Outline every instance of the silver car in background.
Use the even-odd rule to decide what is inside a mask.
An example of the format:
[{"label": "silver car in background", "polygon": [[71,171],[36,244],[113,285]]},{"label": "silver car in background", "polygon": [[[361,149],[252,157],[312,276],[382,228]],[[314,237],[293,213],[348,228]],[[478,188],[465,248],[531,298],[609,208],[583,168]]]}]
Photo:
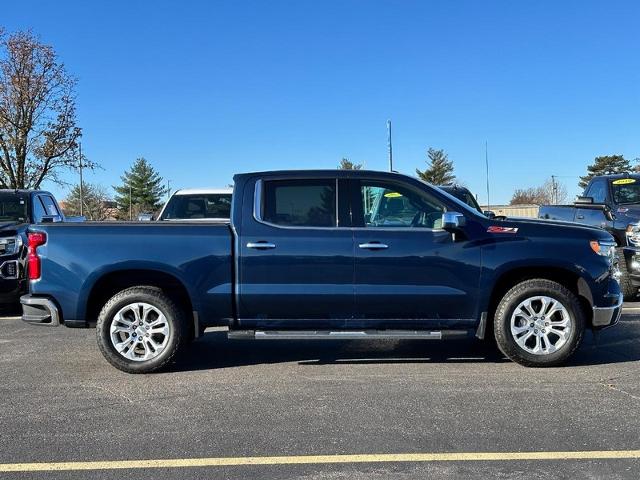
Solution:
[{"label": "silver car in background", "polygon": [[230,218],[232,193],[234,191],[230,188],[221,188],[217,189],[183,189],[175,191],[163,208],[158,217],[158,221],[199,221],[228,222]]}]

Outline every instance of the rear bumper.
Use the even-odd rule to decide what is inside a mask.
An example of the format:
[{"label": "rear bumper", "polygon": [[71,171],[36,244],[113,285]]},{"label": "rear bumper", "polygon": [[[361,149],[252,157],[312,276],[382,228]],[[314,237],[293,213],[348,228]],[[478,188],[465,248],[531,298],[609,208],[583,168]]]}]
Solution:
[{"label": "rear bumper", "polygon": [[593,314],[592,323],[594,328],[599,329],[613,325],[617,323],[621,315],[622,311],[623,297],[622,293],[618,293],[617,304],[607,307],[593,307]]},{"label": "rear bumper", "polygon": [[60,326],[60,316],[59,309],[52,300],[44,297],[35,297],[31,295],[25,295],[19,298],[22,305],[22,320],[30,324],[50,326]]}]

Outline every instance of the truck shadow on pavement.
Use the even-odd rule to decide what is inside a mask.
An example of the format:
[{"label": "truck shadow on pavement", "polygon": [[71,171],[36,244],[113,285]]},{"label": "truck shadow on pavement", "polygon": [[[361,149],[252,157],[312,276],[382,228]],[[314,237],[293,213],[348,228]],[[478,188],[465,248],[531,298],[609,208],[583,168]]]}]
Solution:
[{"label": "truck shadow on pavement", "polygon": [[[471,339],[442,341],[420,340],[377,340],[373,341],[357,340],[227,340],[225,332],[210,332],[195,340],[171,369],[175,371],[187,371],[226,368],[255,365],[296,362],[302,366],[377,364],[411,364],[468,363],[500,363],[509,361],[497,348],[494,342]],[[624,317],[617,326],[594,335],[588,330],[580,348],[565,366],[571,367],[640,361],[640,320],[626,321]]]}]

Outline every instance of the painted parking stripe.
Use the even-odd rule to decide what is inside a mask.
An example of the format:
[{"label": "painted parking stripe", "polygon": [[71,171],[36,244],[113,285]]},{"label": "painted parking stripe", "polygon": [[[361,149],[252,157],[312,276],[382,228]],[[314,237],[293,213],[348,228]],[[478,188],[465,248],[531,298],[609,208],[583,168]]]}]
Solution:
[{"label": "painted parking stripe", "polygon": [[526,460],[540,461],[551,460],[640,459],[640,450],[620,450],[608,451],[562,451],[518,452],[485,452],[374,454],[336,455],[269,456],[255,457],[221,457],[170,459],[69,462],[35,463],[12,463],[0,464],[0,472],[26,472],[139,469],[238,466],[321,464],[386,463],[443,462],[521,461]]}]

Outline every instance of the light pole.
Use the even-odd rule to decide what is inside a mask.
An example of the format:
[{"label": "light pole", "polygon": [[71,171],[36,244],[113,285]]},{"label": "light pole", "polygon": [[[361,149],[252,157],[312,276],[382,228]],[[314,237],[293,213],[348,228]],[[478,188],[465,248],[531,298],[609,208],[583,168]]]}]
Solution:
[{"label": "light pole", "polygon": [[393,166],[392,145],[392,138],[391,119],[387,120],[388,143],[388,153],[389,171],[393,173]]},{"label": "light pole", "polygon": [[78,142],[79,156],[79,173],[80,179],[79,188],[80,206],[79,210],[80,212],[80,216],[83,216],[83,206],[84,202],[83,195],[83,162],[82,155],[81,142]]}]

